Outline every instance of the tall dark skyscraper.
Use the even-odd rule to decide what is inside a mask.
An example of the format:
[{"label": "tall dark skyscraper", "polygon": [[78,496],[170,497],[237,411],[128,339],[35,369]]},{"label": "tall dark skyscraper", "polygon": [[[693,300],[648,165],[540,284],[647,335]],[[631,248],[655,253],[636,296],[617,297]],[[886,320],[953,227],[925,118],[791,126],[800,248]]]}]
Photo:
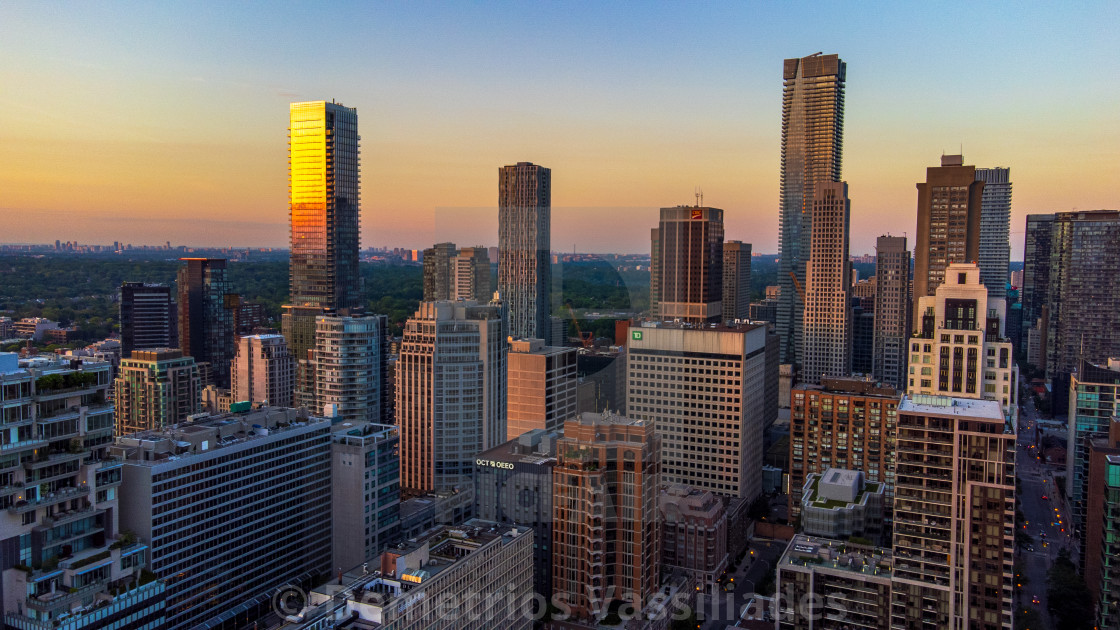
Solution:
[{"label": "tall dark skyscraper", "polygon": [[178,346],[177,315],[171,287],[161,284],[151,284],[139,282],[126,282],[121,285],[120,304],[119,310],[122,358],[128,358],[134,349],[173,348]]},{"label": "tall dark skyscraper", "polygon": [[[1022,336],[1020,342],[1023,346],[1028,346],[1029,329],[1037,325],[1047,303],[1049,292],[1052,234],[1052,228],[1056,214],[1030,214],[1026,218],[1023,285],[1021,294],[1022,306]],[[1045,321],[1043,327],[1035,333],[1040,335],[1041,356],[1045,357]],[[1045,368],[1044,358],[1036,367]]]},{"label": "tall dark skyscraper", "polygon": [[1120,258],[1120,210],[1097,210],[1056,213],[1052,227],[1048,292],[1044,302],[1048,307],[1045,356],[1047,376],[1067,375],[1075,370],[1081,360],[1104,365],[1109,359],[1120,355]]},{"label": "tall dark skyscraper", "polygon": [[539,338],[551,343],[549,316],[551,281],[550,251],[551,181],[551,170],[527,161],[499,168],[499,258],[498,289],[501,299],[509,307],[509,334],[516,338]]},{"label": "tall dark skyscraper", "polygon": [[981,281],[989,291],[989,296],[993,298],[1006,298],[1006,288],[1009,278],[1009,260],[1010,254],[1009,239],[1012,187],[1009,168],[997,167],[993,168],[977,168],[975,172],[976,179],[985,183],[982,195],[978,260],[980,269]]},{"label": "tall dark skyscraper", "polygon": [[838,182],[841,178],[844,94],[846,65],[837,55],[816,54],[805,58],[785,60],[783,72],[781,205],[779,217],[779,282],[781,289],[777,314],[776,330],[780,338],[781,362],[801,364],[802,360],[804,289],[811,239],[813,201],[815,186],[818,182]]},{"label": "tall dark skyscraper", "polygon": [[736,319],[747,319],[749,315],[749,309],[751,294],[751,265],[752,247],[750,243],[743,243],[739,241],[725,241],[723,248],[723,285],[722,298],[723,318],[724,322],[729,323]]},{"label": "tall dark skyscraper", "polygon": [[[921,297],[935,295],[937,287],[944,283],[946,271],[950,264],[976,262],[979,256],[982,197],[985,183],[977,178],[975,167],[963,165],[963,157],[959,155],[942,155],[940,167],[928,167],[926,182],[918,183],[917,224],[914,255],[914,301]],[[914,317],[921,316],[915,310]]]},{"label": "tall dark skyscraper", "polygon": [[654,313],[663,320],[680,320],[695,323],[719,322],[723,315],[722,299],[724,264],[724,239],[723,209],[694,206],[678,206],[660,209],[660,220],[651,242],[651,258],[657,261],[652,266],[656,275],[657,294]]},{"label": "tall dark skyscraper", "polygon": [[282,327],[289,349],[297,361],[297,404],[311,404],[307,396],[314,381],[307,352],[315,347],[315,317],[326,314],[350,315],[360,312],[363,299],[358,257],[360,240],[359,141],[356,110],[333,102],[315,101],[290,104],[289,175],[291,232],[290,277],[290,303],[284,307]]},{"label": "tall dark skyscraper", "polygon": [[179,270],[177,279],[179,320],[179,339],[183,354],[194,358],[197,363],[209,363],[214,383],[220,387],[229,387],[231,361],[234,355],[235,336],[234,317],[239,298],[232,290],[226,275],[226,259],[182,258],[186,265]]},{"label": "tall dark skyscraper", "polygon": [[897,389],[902,389],[906,386],[907,344],[911,331],[910,326],[911,318],[910,272],[911,258],[906,237],[880,236],[876,242],[876,285],[874,327],[873,374],[875,379]]}]

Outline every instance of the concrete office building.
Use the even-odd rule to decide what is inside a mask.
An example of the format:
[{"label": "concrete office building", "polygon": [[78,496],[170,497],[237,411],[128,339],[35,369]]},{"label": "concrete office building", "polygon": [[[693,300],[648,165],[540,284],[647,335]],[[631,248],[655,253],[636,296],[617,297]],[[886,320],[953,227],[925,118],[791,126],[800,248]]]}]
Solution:
[{"label": "concrete office building", "polygon": [[512,440],[533,429],[542,429],[549,432],[560,432],[564,422],[576,413],[577,401],[577,349],[572,347],[545,346],[543,340],[536,339],[510,341],[508,358],[507,401],[507,423],[506,440]]},{"label": "concrete office building", "polygon": [[879,236],[876,243],[875,305],[872,373],[875,379],[891,387],[903,388],[906,382],[907,348],[911,324],[911,294],[910,275],[911,257],[905,237]]},{"label": "concrete office building", "polygon": [[245,401],[261,403],[267,406],[292,407],[293,402],[293,394],[295,383],[295,361],[289,352],[284,337],[276,334],[246,336],[239,338],[232,370],[231,394],[234,401]]},{"label": "concrete office building", "polygon": [[724,504],[718,497],[709,491],[696,489],[682,484],[668,484],[661,488],[658,504],[661,522],[661,564],[667,570],[679,569],[689,573],[703,590],[714,594],[717,583],[728,567],[728,518]]},{"label": "concrete office building", "polygon": [[803,489],[810,474],[821,474],[832,467],[860,471],[868,482],[884,483],[885,506],[888,512],[894,493],[895,461],[895,437],[898,405],[902,393],[867,380],[851,378],[830,378],[815,386],[799,385],[792,390],[791,398],[789,456],[789,516],[794,519],[800,514]]},{"label": "concrete office building", "polygon": [[980,234],[979,239],[978,262],[981,272],[981,282],[989,291],[990,296],[994,298],[1005,298],[1009,272],[1010,247],[1009,242],[1012,184],[1010,180],[1010,169],[1005,167],[977,168],[975,172],[976,179],[984,182],[984,186],[981,201]]},{"label": "concrete office building", "polygon": [[723,285],[722,294],[723,322],[729,324],[739,319],[749,319],[751,292],[751,265],[752,247],[750,243],[743,243],[739,241],[725,241],[723,247]]},{"label": "concrete office building", "polygon": [[476,518],[506,524],[516,524],[531,527],[534,535],[534,591],[548,599],[552,593],[553,472],[556,462],[556,442],[558,434],[535,429],[497,447],[480,453],[475,461],[474,510]]},{"label": "concrete office building", "polygon": [[737,327],[695,327],[665,323],[656,327],[646,326],[629,330],[627,371],[627,411],[631,418],[644,421],[662,436],[661,466],[665,483],[684,484],[727,497],[741,497],[750,501],[761,493],[763,429],[777,416],[777,341],[762,324],[743,324]]},{"label": "concrete office building", "polygon": [[816,385],[823,376],[848,376],[851,372],[852,331],[849,294],[850,286],[848,243],[850,208],[846,182],[817,182],[813,198],[811,243],[806,275],[802,354],[802,381]]},{"label": "concrete office building", "polygon": [[[914,254],[914,299],[935,295],[936,289],[946,281],[949,264],[975,262],[979,255],[981,208],[984,182],[977,179],[975,166],[965,166],[961,155],[942,155],[940,167],[928,167],[925,183],[918,183],[917,224]],[[920,313],[915,309],[914,317],[919,319]]]},{"label": "concrete office building", "polygon": [[456,302],[424,302],[406,324],[396,369],[396,403],[397,423],[401,431],[402,491],[414,494],[472,486],[475,456],[504,442],[507,435],[507,358],[509,333],[501,304],[480,305],[473,301]]},{"label": "concrete office building", "polygon": [[552,285],[550,256],[551,212],[551,170],[527,161],[499,168],[499,248],[498,293],[508,308],[510,336],[521,338],[538,338],[554,343],[550,338],[550,293]]},{"label": "concrete office building", "polygon": [[234,316],[239,300],[226,276],[226,259],[184,258],[185,266],[179,269],[177,277],[178,303],[179,345],[184,355],[194,358],[197,363],[207,363],[211,366],[213,382],[216,386],[228,388],[230,383],[230,369],[235,339]]},{"label": "concrete office building", "polygon": [[149,562],[148,547],[123,531],[118,522],[118,492],[121,481],[121,464],[107,456],[113,429],[113,405],[109,402],[110,366],[106,362],[61,359],[50,354],[20,361],[15,353],[0,353],[0,413],[5,429],[2,437],[3,465],[0,474],[0,568],[3,590],[2,606],[5,626],[16,630],[162,629],[164,584],[143,573]]},{"label": "concrete office building", "polygon": [[[121,285],[119,310],[121,343],[121,356],[127,358],[134,349],[167,348],[178,347],[177,313],[171,289],[168,285],[137,282],[125,282]],[[0,333],[0,339],[7,338]]]},{"label": "concrete office building", "polygon": [[904,398],[898,409],[897,471],[894,504],[893,554],[895,561],[891,613],[892,627],[918,628],[923,627],[987,630],[1012,628],[1013,569],[1015,520],[1015,430],[997,401],[920,395]]},{"label": "concrete office building", "polygon": [[658,587],[660,551],[658,503],[661,438],[649,423],[611,414],[585,413],[565,423],[564,435],[557,443],[557,464],[554,470],[553,495],[553,593],[569,602],[572,618],[578,621],[593,621],[604,618],[611,599],[632,598],[645,603]]},{"label": "concrete office building", "polygon": [[875,545],[881,545],[884,531],[884,483],[866,481],[862,472],[829,467],[824,473],[815,473],[808,475],[802,492],[800,525],[805,534],[836,539],[847,539],[854,536],[870,540]]},{"label": "concrete office building", "polygon": [[[791,608],[787,614],[779,616],[777,630],[812,630],[841,627],[845,630],[892,630],[891,601],[893,566],[894,559],[889,549],[859,545],[841,541],[798,534],[790,542],[776,566],[776,591],[790,602]],[[818,604],[814,610],[806,606],[810,601]]]},{"label": "concrete office building", "polygon": [[444,627],[462,630],[530,630],[534,625],[525,603],[532,593],[533,575],[533,537],[529,528],[503,525],[480,520],[471,520],[449,527],[444,527],[415,541],[409,541],[384,552],[367,565],[356,567],[335,580],[314,589],[308,599],[311,609],[307,611],[292,610],[304,619],[289,626],[293,630],[360,630],[374,628],[378,630],[437,630]]},{"label": "concrete office building", "polygon": [[[328,420],[310,417],[303,410],[263,408],[246,413],[200,418],[172,429],[146,431],[118,437],[112,451],[124,461],[120,503],[120,526],[134,533],[150,547],[152,571],[166,582],[166,630],[221,627],[225,624],[245,625],[271,612],[276,589],[287,584],[307,588],[331,574],[331,426]],[[277,479],[283,479],[283,494],[277,495]]]},{"label": "concrete office building", "polygon": [[386,320],[385,316],[318,316],[316,320],[316,344],[312,359],[315,380],[313,413],[326,417],[337,416],[352,422],[379,422],[382,417],[381,407],[383,380],[381,372]]},{"label": "concrete office building", "polygon": [[396,426],[362,422],[341,422],[333,425],[331,434],[332,554],[331,566],[336,568],[356,566],[378,555],[388,546],[398,541],[400,529],[400,478],[399,434]]},{"label": "concrete office building", "polygon": [[660,209],[659,227],[652,231],[651,252],[651,274],[656,274],[657,295],[655,303],[651,298],[651,306],[656,317],[666,321],[678,320],[696,324],[718,322],[722,317],[724,231],[722,210],[718,208],[680,206]]},{"label": "concrete office building", "polygon": [[802,355],[804,302],[802,291],[806,281],[806,270],[811,244],[813,203],[817,182],[839,182],[841,178],[844,100],[846,65],[836,54],[822,55],[818,53],[805,58],[784,60],[783,79],[780,204],[779,217],[779,262],[778,279],[780,290],[777,318],[777,331],[780,341],[780,362],[801,365]]},{"label": "concrete office building", "polygon": [[179,349],[165,349],[135,350],[130,358],[122,359],[114,385],[115,417],[116,434],[120,435],[146,430],[164,428],[186,420],[190,416],[199,412],[202,390],[199,369],[194,359],[184,355]]},{"label": "concrete office building", "polygon": [[1077,531],[1084,531],[1087,510],[1087,487],[1089,467],[1089,445],[1092,440],[1107,438],[1112,417],[1120,415],[1120,406],[1116,402],[1120,393],[1120,359],[1113,358],[1102,365],[1083,360],[1078,370],[1071,375],[1068,416],[1066,495],[1069,499],[1072,520]]},{"label": "concrete office building", "polygon": [[[450,294],[449,299],[458,300],[475,300],[481,303],[488,302],[493,296],[493,289],[491,277],[491,264],[487,248],[479,246],[461,248],[457,254],[450,260]],[[563,337],[553,334],[550,338],[555,345],[563,343]]]},{"label": "concrete office building", "polygon": [[975,264],[955,263],[948,266],[945,281],[938,288],[935,296],[918,297],[915,317],[918,325],[910,342],[910,360],[907,387],[907,394],[930,394],[994,400],[1000,403],[1005,413],[1013,420],[1017,415],[1018,367],[1013,361],[1011,344],[1004,331],[1006,302],[1005,298],[989,298],[989,293],[979,281],[979,269]]}]

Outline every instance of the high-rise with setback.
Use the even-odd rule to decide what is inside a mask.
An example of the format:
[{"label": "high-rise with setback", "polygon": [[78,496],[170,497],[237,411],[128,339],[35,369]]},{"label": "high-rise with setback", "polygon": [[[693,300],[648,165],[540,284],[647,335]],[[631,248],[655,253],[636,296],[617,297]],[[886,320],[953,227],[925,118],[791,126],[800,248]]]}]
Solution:
[{"label": "high-rise with setback", "polygon": [[719,322],[723,315],[722,301],[724,262],[724,242],[723,209],[694,206],[678,206],[660,209],[659,227],[652,231],[651,246],[651,273],[656,275],[657,294],[654,306],[656,316],[664,320],[679,320],[695,324]]},{"label": "high-rise with setback", "polygon": [[506,442],[508,328],[500,305],[479,305],[473,301],[421,303],[415,315],[406,322],[396,372],[396,414],[401,433],[401,491],[415,494],[472,486],[476,454]]},{"label": "high-rise with setback", "polygon": [[290,351],[299,363],[301,389],[314,380],[302,373],[310,369],[307,352],[315,347],[315,317],[325,314],[351,314],[362,306],[361,278],[358,265],[360,193],[359,135],[356,110],[333,102],[315,101],[290,104],[289,177],[291,234],[289,304],[284,307],[282,326]]},{"label": "high-rise with setback", "polygon": [[1015,524],[1015,430],[996,401],[921,395],[904,398],[898,408],[896,477],[894,507],[893,554],[895,559],[891,611],[891,628],[932,628],[962,630],[1010,630],[1012,626],[1013,569]]},{"label": "high-rise with setback", "polygon": [[1009,239],[1012,186],[1010,179],[1010,169],[1005,167],[977,168],[975,172],[976,179],[984,182],[981,204],[979,247],[978,258],[981,280],[993,298],[1005,298],[1009,272],[1009,260],[1010,252]]},{"label": "high-rise with setback", "polygon": [[549,317],[551,281],[550,252],[551,170],[525,161],[499,168],[499,261],[498,288],[501,299],[508,306],[510,335],[519,338],[540,338],[551,344]]},{"label": "high-rise with setback", "polygon": [[846,65],[837,55],[816,54],[803,58],[785,60],[783,70],[784,85],[782,110],[781,187],[779,222],[779,281],[781,289],[777,314],[777,330],[780,340],[780,356],[783,363],[802,363],[802,318],[804,313],[803,294],[811,238],[813,198],[816,182],[841,181],[844,93]]},{"label": "high-rise with setback", "polygon": [[850,283],[848,244],[850,209],[846,182],[816,182],[813,201],[811,245],[805,289],[803,359],[802,381],[816,385],[823,376],[847,376],[851,371],[851,345],[852,331],[849,301]]},{"label": "high-rise with setback", "polygon": [[907,360],[907,341],[909,337],[911,297],[910,272],[911,258],[905,237],[879,236],[876,243],[876,256],[873,373],[875,379],[895,388],[905,388]]}]

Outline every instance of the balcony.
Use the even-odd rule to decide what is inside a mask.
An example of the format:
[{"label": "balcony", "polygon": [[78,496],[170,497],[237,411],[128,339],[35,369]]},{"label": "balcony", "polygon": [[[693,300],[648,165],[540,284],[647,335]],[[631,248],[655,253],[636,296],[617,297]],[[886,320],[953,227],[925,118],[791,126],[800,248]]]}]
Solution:
[{"label": "balcony", "polygon": [[25,462],[25,468],[32,470],[47,466],[81,460],[87,453],[81,452],[66,452],[64,453],[55,453],[39,457],[32,461]]},{"label": "balcony", "polygon": [[22,440],[18,442],[0,445],[0,455],[16,452],[47,447],[50,441],[43,439],[29,439],[27,440]]},{"label": "balcony", "polygon": [[56,491],[34,500],[22,500],[7,508],[10,514],[21,514],[42,507],[52,505],[76,498],[82,497],[88,495],[89,491],[88,487],[80,487],[78,488],[67,488]]},{"label": "balcony", "polygon": [[73,605],[81,602],[102,590],[105,585],[94,583],[72,592],[59,590],[50,592],[37,596],[29,596],[26,600],[27,609],[53,613],[70,609]]}]

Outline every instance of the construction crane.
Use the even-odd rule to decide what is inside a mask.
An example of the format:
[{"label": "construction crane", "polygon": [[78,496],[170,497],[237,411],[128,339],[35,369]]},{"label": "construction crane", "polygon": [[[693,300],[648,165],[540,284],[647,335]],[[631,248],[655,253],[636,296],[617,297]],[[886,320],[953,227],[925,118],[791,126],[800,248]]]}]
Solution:
[{"label": "construction crane", "polygon": [[581,343],[584,348],[591,348],[593,344],[592,332],[583,332],[580,327],[577,319],[571,304],[566,304],[569,311],[571,320],[580,339]]},{"label": "construction crane", "polygon": [[801,285],[794,272],[789,272],[792,281],[795,289],[799,295],[801,299],[802,303],[804,303],[806,299],[804,291]]}]

